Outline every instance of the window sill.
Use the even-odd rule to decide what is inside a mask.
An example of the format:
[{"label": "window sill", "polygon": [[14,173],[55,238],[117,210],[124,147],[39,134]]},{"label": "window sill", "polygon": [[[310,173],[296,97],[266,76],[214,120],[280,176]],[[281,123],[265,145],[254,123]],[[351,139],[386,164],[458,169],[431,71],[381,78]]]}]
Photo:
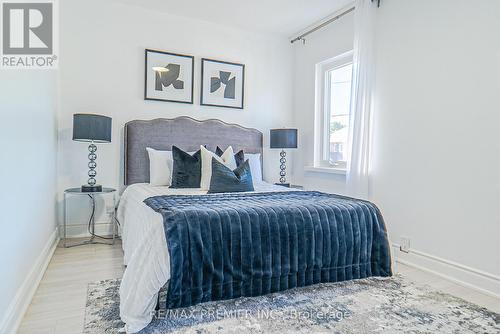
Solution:
[{"label": "window sill", "polygon": [[305,168],[304,166],[304,171],[309,172],[319,173],[336,174],[341,175],[345,175],[347,174],[347,170],[342,168],[326,167],[316,166],[306,166]]}]

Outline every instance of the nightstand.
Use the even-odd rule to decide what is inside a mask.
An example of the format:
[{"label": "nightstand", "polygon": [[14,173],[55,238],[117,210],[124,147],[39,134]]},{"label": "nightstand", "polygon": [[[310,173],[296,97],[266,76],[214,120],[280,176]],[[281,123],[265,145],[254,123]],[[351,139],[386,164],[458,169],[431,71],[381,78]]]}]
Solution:
[{"label": "nightstand", "polygon": [[[116,189],[110,188],[104,188],[99,192],[82,192],[80,188],[69,188],[64,191],[63,209],[64,209],[63,217],[64,229],[64,235],[63,244],[65,248],[90,244],[102,244],[113,245],[115,241],[116,231],[116,221],[115,210],[113,210],[111,221],[113,229],[113,233],[111,237],[104,237],[95,234],[95,213],[96,203],[95,198],[98,196],[113,195],[113,207],[116,207]],[[88,224],[88,230],[91,235],[90,239],[83,242],[67,245],[67,238],[66,228],[67,224],[67,198],[70,196],[88,197],[90,199],[92,208]],[[96,239],[106,240],[108,241],[101,241]]]}]

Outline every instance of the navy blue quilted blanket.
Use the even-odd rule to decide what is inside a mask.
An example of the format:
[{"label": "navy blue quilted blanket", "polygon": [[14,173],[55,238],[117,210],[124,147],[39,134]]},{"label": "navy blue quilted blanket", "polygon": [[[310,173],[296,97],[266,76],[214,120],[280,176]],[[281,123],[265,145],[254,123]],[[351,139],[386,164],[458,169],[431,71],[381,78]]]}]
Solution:
[{"label": "navy blue quilted blanket", "polygon": [[150,197],[143,202],[163,215],[167,244],[171,261],[171,276],[168,286],[166,308],[184,307],[203,302],[247,296],[255,296],[323,282],[335,282],[372,276],[391,276],[390,253],[385,224],[378,208],[370,202],[319,192],[293,191],[269,193],[228,193],[194,196],[183,195]]}]

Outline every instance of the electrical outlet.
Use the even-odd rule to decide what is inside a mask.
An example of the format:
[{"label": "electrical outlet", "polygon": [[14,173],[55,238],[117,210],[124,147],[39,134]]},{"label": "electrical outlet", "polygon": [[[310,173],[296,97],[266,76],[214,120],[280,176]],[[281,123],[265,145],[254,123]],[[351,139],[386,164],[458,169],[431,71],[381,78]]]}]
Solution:
[{"label": "electrical outlet", "polygon": [[411,252],[410,251],[410,238],[405,237],[401,237],[400,246],[400,251],[407,253]]}]

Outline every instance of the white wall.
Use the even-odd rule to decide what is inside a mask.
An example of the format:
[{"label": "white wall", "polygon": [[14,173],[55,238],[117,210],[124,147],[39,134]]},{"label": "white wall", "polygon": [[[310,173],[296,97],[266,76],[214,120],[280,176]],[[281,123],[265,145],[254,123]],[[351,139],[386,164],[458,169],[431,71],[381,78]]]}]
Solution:
[{"label": "white wall", "polygon": [[498,103],[500,70],[499,20],[500,2],[492,0],[472,1],[435,1],[385,0],[379,10],[377,34],[378,38],[377,109],[374,144],[372,198],[381,208],[387,220],[392,237],[396,241],[403,235],[411,238],[412,248],[500,276],[500,212],[497,207],[500,196],[500,108]]},{"label": "white wall", "polygon": [[0,237],[0,332],[9,332],[26,305],[31,297],[28,292],[36,282],[40,262],[44,262],[47,245],[54,241],[56,224],[55,218],[57,131],[55,95],[55,72],[44,70],[2,70],[0,74],[0,141],[2,145],[0,168],[2,190],[0,194],[0,224],[2,231]]},{"label": "white wall", "polygon": [[[98,181],[104,185],[117,187],[123,184],[123,123],[135,119],[171,118],[186,115],[199,119],[216,118],[261,130],[264,134],[264,145],[268,147],[268,134],[271,127],[291,126],[292,92],[292,57],[291,46],[285,37],[251,33],[212,23],[173,16],[164,13],[116,3],[109,1],[87,1],[65,0],[61,5],[61,55],[60,60],[61,82],[61,109],[59,127],[59,191],[72,186],[78,186],[86,182],[87,145],[71,141],[72,125],[72,115],[76,112],[105,114],[113,118],[113,143],[98,145]],[[195,55],[195,70],[194,105],[152,101],[144,101],[144,48],[151,48],[186,54]],[[200,61],[202,57],[239,62],[246,64],[245,83],[245,110],[199,106]],[[73,200],[70,204],[70,223],[79,226],[71,229],[72,233],[81,233],[87,218],[88,206],[79,206]],[[279,152],[265,149],[264,177],[269,180],[276,180],[278,176]],[[107,218],[100,213],[97,221],[104,222]]]},{"label": "white wall", "polygon": [[293,182],[303,186],[307,189],[315,189],[333,193],[345,193],[345,175],[310,172],[303,171],[305,166],[314,166],[314,130],[315,108],[315,68],[316,64],[344,53],[353,49],[354,29],[353,13],[346,15],[324,28],[306,37],[306,43],[298,42],[294,43],[294,71],[295,75],[294,86],[294,124],[299,130],[299,149],[293,153]]},{"label": "white wall", "polygon": [[[479,2],[446,0],[436,1],[384,0],[378,10],[377,37],[377,82],[373,161],[372,166],[370,199],[379,205],[386,219],[390,238],[397,243],[401,236],[410,237],[413,254],[409,259],[424,267],[483,288],[500,296],[500,212],[497,208],[500,197],[500,111],[498,102],[500,70],[500,44],[498,40],[500,1],[484,0]],[[314,65],[318,62],[340,54],[352,47],[353,21],[352,16],[343,18],[308,38],[305,46],[298,43],[294,47],[294,67],[296,71],[294,120],[301,134],[301,149],[296,153],[294,181],[307,187],[342,193],[345,188],[345,177],[326,174],[305,173],[300,169],[313,163],[314,97]]]}]

